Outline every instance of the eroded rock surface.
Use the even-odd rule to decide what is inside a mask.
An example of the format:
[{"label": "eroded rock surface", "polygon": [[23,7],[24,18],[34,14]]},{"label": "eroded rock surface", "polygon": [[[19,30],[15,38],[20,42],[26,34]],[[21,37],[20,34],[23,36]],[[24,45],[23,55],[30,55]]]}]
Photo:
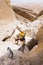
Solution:
[{"label": "eroded rock surface", "polygon": [[[9,2],[7,2],[4,0],[0,0],[0,39],[1,41],[0,42],[1,46],[0,44],[0,49],[2,49],[0,52],[1,53],[3,52],[1,51],[5,52],[5,51],[2,50],[4,50],[9,46],[11,46],[12,49],[15,48],[14,45],[12,46],[13,43],[15,43],[14,40],[16,35],[18,31],[21,32],[16,28],[19,27],[19,29],[20,29],[26,33],[26,37],[25,35],[26,41],[26,45],[29,41],[30,46],[33,42],[34,43],[35,40],[32,38],[35,38],[36,40],[36,35],[38,36],[37,39],[39,39],[39,38],[42,39],[43,39],[43,35],[42,37],[43,33],[42,34],[43,31],[43,27],[42,28],[41,30],[42,32],[39,32],[38,35],[37,34],[38,30],[40,30],[40,27],[43,26],[43,16],[42,13],[43,15],[43,11],[42,11],[39,13],[37,14],[39,15],[35,14],[36,13],[32,10],[31,12],[30,10],[28,11],[29,13],[29,16],[26,17],[30,17],[30,18],[28,21],[27,19],[22,17],[23,16],[19,16],[16,12],[16,17],[14,11],[13,10],[8,3]],[[38,43],[40,44],[35,47],[33,47],[33,48],[30,52],[29,49],[24,52],[24,53],[20,51],[18,51],[18,47],[19,49],[18,45],[17,48],[18,46],[17,51],[13,51],[14,55],[13,58],[10,58],[10,54],[6,52],[5,54],[4,56],[0,57],[0,65],[43,65],[43,41],[42,40],[38,40],[40,41]],[[24,10],[23,8],[20,8],[20,11],[16,10],[19,12],[21,11],[20,15],[22,13],[23,13],[28,15],[28,13],[26,13],[25,12],[27,12],[27,10],[26,8],[24,13]],[[33,21],[34,18],[34,17],[38,19],[35,20]],[[29,21],[32,19],[33,22],[31,22]],[[38,12],[37,9],[36,12]],[[19,19],[19,20],[16,19],[20,18]],[[23,12],[22,11],[23,10]]]},{"label": "eroded rock surface", "polygon": [[[0,65],[11,65],[9,64],[14,65],[43,65],[43,42],[39,42],[41,43],[36,47],[35,47],[29,52],[28,50],[24,53],[20,51],[15,51],[14,49],[13,54],[14,52],[13,58],[10,58],[10,53],[6,53],[3,57],[0,58]],[[26,53],[27,52],[29,53]]]},{"label": "eroded rock surface", "polygon": [[[6,37],[10,36],[11,35],[14,28],[15,27],[11,25],[14,24],[15,24],[15,14],[12,9],[10,5],[9,7],[9,4],[4,0],[0,0],[0,40],[2,40]],[[9,32],[9,30],[10,30],[10,31]]]},{"label": "eroded rock surface", "polygon": [[43,42],[39,42],[41,43],[36,47],[31,50],[29,56],[29,58],[31,65],[43,65]]},{"label": "eroded rock surface", "polygon": [[[29,59],[27,58],[28,56],[27,56],[28,54],[26,55],[26,53],[23,53],[21,51],[13,51],[14,55],[13,55],[13,58],[10,58],[10,54],[8,53],[5,54],[3,57],[0,58],[0,65],[30,65],[29,61],[28,61]],[[27,56],[27,57],[26,57]]]},{"label": "eroded rock surface", "polygon": [[39,27],[39,31],[37,32],[36,39],[39,41],[43,39],[43,25],[40,29]]}]

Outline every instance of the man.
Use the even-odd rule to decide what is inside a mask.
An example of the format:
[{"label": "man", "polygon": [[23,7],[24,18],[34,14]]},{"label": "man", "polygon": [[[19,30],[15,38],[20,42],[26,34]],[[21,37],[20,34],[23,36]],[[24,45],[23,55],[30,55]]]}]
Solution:
[{"label": "man", "polygon": [[21,46],[18,50],[21,50],[23,52],[24,51],[25,43],[25,34],[22,30],[17,36],[16,40],[15,38],[15,43]]}]

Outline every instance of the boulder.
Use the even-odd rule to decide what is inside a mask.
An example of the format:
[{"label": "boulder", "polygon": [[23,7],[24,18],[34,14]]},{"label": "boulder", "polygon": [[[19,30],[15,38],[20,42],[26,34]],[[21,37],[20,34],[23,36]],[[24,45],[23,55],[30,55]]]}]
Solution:
[{"label": "boulder", "polygon": [[0,65],[30,65],[28,58],[26,56],[28,55],[24,55],[27,53],[23,53],[20,51],[15,50],[17,51],[15,51],[14,49],[13,54],[14,52],[13,58],[10,58],[10,53],[6,53],[3,57],[0,58]]},{"label": "boulder", "polygon": [[13,6],[13,10],[18,14],[23,17],[31,21],[31,22],[35,20],[36,18],[37,20],[37,13],[33,13],[32,10],[31,10],[24,8],[16,6]]},{"label": "boulder", "polygon": [[38,33],[37,31],[36,39],[39,41],[43,39],[43,27],[42,25],[39,29]]},{"label": "boulder", "polygon": [[[26,50],[25,52],[22,52],[18,50],[13,50],[13,54],[14,54],[12,58],[10,57],[10,53],[6,53],[4,56],[0,57],[0,65],[11,65],[9,64],[14,65],[43,65],[43,42],[40,42],[39,46],[38,44],[37,47],[34,48],[30,51]],[[28,53],[27,54],[27,52],[28,52]]]},{"label": "boulder", "polygon": [[31,65],[43,65],[43,42],[39,42],[41,43],[37,45],[38,46],[34,48],[30,51],[29,56],[29,60]]},{"label": "boulder", "polygon": [[7,0],[0,0],[0,40],[2,40],[7,37],[9,37],[12,33],[14,29],[15,25],[14,25],[16,20],[14,11],[13,11],[11,7],[7,2]]}]

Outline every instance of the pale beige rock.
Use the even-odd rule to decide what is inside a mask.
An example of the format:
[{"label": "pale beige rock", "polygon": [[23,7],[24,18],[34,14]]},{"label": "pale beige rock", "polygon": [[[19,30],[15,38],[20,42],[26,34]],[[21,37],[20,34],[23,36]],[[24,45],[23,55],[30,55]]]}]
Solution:
[{"label": "pale beige rock", "polygon": [[29,54],[29,58],[31,65],[43,65],[43,42],[39,42],[41,43],[36,47],[31,50]]},{"label": "pale beige rock", "polygon": [[[0,0],[0,20],[3,20],[3,22],[6,21],[8,21],[5,23],[10,22],[12,21],[12,23],[15,19],[15,15],[12,9],[7,3],[5,0]],[[1,22],[0,21],[0,23],[1,23]]]},{"label": "pale beige rock", "polygon": [[39,41],[43,39],[43,26],[41,28],[40,26],[38,33],[37,31],[36,39]]},{"label": "pale beige rock", "polygon": [[[2,40],[6,37],[10,36],[11,35],[15,25],[14,25],[16,18],[15,19],[15,14],[11,7],[6,1],[7,0],[0,0],[0,40]],[[10,31],[9,32],[9,30],[10,30]]]}]

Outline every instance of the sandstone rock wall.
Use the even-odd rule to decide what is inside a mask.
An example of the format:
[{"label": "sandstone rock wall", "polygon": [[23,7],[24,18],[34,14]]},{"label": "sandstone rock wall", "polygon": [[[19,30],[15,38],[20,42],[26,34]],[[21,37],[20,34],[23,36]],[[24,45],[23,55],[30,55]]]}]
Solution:
[{"label": "sandstone rock wall", "polygon": [[[6,36],[10,36],[8,35],[10,34],[8,33],[12,34],[10,33],[12,31],[11,28],[13,27],[10,25],[15,23],[15,18],[16,20],[15,15],[15,14],[11,7],[12,6],[8,6],[10,5],[5,1],[7,0],[0,0],[0,40],[4,40],[2,39],[6,37]],[[10,32],[9,32],[9,31],[10,29]]]}]

